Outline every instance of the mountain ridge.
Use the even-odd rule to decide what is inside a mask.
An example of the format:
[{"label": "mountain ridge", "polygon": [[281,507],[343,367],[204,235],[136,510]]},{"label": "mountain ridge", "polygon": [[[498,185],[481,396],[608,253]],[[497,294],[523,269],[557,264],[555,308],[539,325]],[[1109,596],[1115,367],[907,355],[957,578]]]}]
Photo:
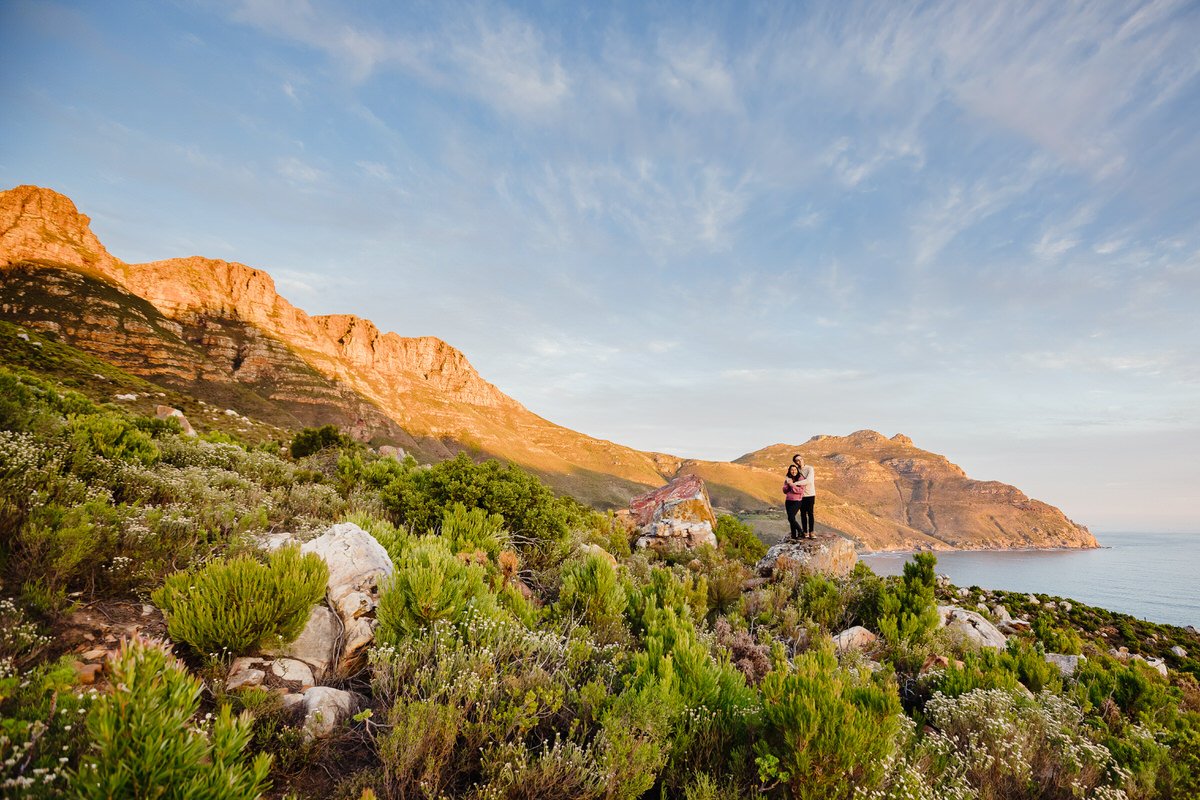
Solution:
[{"label": "mountain ridge", "polygon": [[[808,448],[825,460],[820,521],[873,549],[996,546],[1096,546],[1091,534],[1051,506],[1031,501],[1015,488],[996,483],[990,496],[945,457],[919,450],[901,433],[890,440],[873,431],[859,431],[847,437],[815,436],[802,445],[775,444],[728,462],[713,462],[642,451],[566,429],[540,417],[484,379],[463,353],[437,337],[402,337],[353,314],[309,315],[280,296],[269,273],[244,264],[194,256],[129,265],[109,253],[70,199],[50,189],[24,185],[0,193],[0,261],[4,266],[4,316],[65,335],[90,352],[108,353],[137,374],[162,377],[196,388],[250,389],[256,405],[281,405],[301,424],[332,417],[364,440],[385,439],[438,459],[459,450],[503,458],[539,473],[559,488],[602,507],[622,506],[632,495],[682,474],[698,474],[708,482],[715,502],[733,510],[760,511],[779,504],[780,454]],[[834,444],[849,450],[877,451],[880,440],[914,452],[890,453],[889,458],[911,461],[907,474],[894,463],[872,471],[860,457],[844,464],[825,452]],[[995,506],[992,521],[969,518],[951,497],[933,504],[928,494],[934,485]],[[892,482],[900,501],[888,504],[871,485],[864,505],[852,474]],[[939,535],[937,520],[945,502],[962,535]]]}]

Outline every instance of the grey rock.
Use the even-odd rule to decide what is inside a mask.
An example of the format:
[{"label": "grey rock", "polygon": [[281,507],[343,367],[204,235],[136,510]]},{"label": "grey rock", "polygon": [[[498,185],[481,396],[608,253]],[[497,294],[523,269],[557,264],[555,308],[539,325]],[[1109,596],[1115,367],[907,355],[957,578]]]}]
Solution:
[{"label": "grey rock", "polygon": [[943,626],[953,635],[958,637],[965,643],[977,647],[987,647],[995,649],[1005,649],[1007,641],[1005,635],[987,620],[977,613],[955,606],[938,606],[938,612]]},{"label": "grey rock", "polygon": [[1181,646],[1177,645],[1171,647],[1169,652],[1177,658],[1181,659],[1185,659],[1188,655],[1188,651]]},{"label": "grey rock", "polygon": [[313,738],[324,738],[330,736],[345,722],[357,712],[358,704],[357,698],[352,693],[326,686],[317,686],[303,692],[305,716],[303,726],[306,735]]},{"label": "grey rock", "polygon": [[302,661],[310,667],[316,680],[320,680],[324,678],[335,661],[341,640],[342,626],[338,617],[324,605],[317,605],[313,609],[303,630],[294,642],[284,646],[266,650],[264,654],[279,658],[290,658]]},{"label": "grey rock", "polygon": [[282,658],[272,662],[271,671],[274,676],[288,683],[297,683],[302,691],[315,686],[314,674],[308,665],[296,659]]},{"label": "grey rock", "polygon": [[359,592],[377,597],[379,584],[393,573],[394,566],[387,552],[375,538],[353,523],[340,523],[331,527],[322,535],[305,543],[301,548],[303,552],[318,554],[330,568],[326,593],[336,608],[340,600],[352,592]]},{"label": "grey rock", "polygon": [[1009,622],[1013,619],[1005,606],[1001,604],[996,604],[991,610],[993,615],[999,623]]},{"label": "grey rock", "polygon": [[1034,605],[1040,605],[1040,601],[1036,596],[1032,594],[1028,594],[1026,599],[1029,604]]},{"label": "grey rock", "polygon": [[1081,663],[1086,662],[1086,657],[1081,655],[1072,655],[1052,653],[1046,653],[1044,656],[1046,662],[1054,665],[1058,667],[1062,675],[1069,677],[1073,675]]},{"label": "grey rock", "polygon": [[258,668],[260,660],[248,657],[241,657],[234,660],[230,667],[225,683],[225,689],[231,691],[241,688],[261,686],[267,676],[263,669]]},{"label": "grey rock", "polygon": [[771,576],[778,567],[798,569],[840,577],[849,574],[857,562],[857,554],[853,543],[841,536],[820,535],[817,539],[779,543],[769,548],[766,554],[755,566],[760,575]]}]

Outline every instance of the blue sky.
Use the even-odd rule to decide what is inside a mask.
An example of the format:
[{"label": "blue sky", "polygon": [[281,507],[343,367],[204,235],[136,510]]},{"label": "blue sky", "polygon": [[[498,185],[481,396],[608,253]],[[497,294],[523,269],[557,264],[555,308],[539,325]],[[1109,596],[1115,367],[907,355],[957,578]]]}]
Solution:
[{"label": "blue sky", "polygon": [[1200,5],[1184,2],[628,4],[360,3],[279,0],[70,3],[7,1],[0,8],[0,185],[48,185],[73,197],[114,254],[131,262],[194,254],[240,261],[272,272],[283,295],[312,313],[355,312],[403,335],[436,335],[461,348],[487,378],[546,418],[600,437],[688,456],[728,459],[770,443],[867,428],[904,433],[980,477],[1007,480],[1097,529],[1200,529],[1200,315]]}]

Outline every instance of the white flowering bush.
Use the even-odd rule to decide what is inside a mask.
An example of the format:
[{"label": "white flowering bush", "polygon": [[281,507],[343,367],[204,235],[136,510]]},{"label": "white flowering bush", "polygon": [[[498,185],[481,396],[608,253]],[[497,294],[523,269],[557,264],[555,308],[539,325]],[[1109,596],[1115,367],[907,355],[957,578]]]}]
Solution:
[{"label": "white flowering bush", "polygon": [[1061,696],[1045,691],[1030,697],[1019,691],[999,689],[978,689],[952,698],[937,693],[925,706],[930,723],[951,743],[962,763],[966,779],[982,798],[1021,798],[1122,800],[1127,796],[1121,787],[1125,777],[1108,750],[1093,740],[1080,709]]}]

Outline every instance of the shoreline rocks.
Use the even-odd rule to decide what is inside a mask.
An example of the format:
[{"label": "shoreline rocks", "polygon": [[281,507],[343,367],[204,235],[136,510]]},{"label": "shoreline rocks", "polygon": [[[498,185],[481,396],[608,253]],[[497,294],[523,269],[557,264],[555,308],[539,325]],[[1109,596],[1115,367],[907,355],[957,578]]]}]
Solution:
[{"label": "shoreline rocks", "polygon": [[760,575],[771,576],[779,569],[798,569],[840,577],[850,574],[857,562],[857,554],[853,542],[835,534],[818,534],[816,539],[783,542],[770,547],[764,557],[757,563],[756,568]]}]

